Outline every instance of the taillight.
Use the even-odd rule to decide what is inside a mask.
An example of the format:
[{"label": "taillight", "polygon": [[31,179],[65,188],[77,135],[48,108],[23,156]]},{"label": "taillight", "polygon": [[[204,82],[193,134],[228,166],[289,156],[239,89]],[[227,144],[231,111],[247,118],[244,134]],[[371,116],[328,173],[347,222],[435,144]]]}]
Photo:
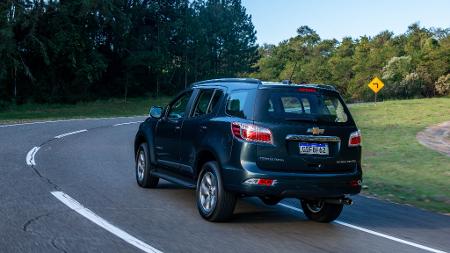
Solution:
[{"label": "taillight", "polygon": [[350,136],[348,146],[350,147],[361,146],[361,142],[362,138],[361,136],[361,132],[359,130],[350,134]]},{"label": "taillight", "polygon": [[269,129],[252,124],[234,122],[231,124],[231,128],[233,135],[237,138],[242,139],[246,141],[256,142],[267,143],[272,144],[272,134],[270,130],[271,129]]},{"label": "taillight", "polygon": [[355,188],[356,187],[360,187],[362,185],[362,181],[360,180],[353,180],[350,182],[350,186]]}]

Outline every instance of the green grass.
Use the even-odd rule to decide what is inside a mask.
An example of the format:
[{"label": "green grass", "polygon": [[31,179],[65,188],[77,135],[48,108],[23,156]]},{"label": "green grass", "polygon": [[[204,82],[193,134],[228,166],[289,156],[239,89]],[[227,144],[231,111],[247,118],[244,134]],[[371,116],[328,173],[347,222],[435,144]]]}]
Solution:
[{"label": "green grass", "polygon": [[168,97],[154,98],[131,98],[125,104],[124,100],[117,99],[101,100],[93,102],[82,102],[74,105],[62,104],[37,104],[11,105],[4,110],[0,110],[0,123],[11,123],[24,122],[36,120],[61,119],[93,117],[112,117],[123,116],[148,115],[148,111],[151,105],[164,105],[168,103],[170,98]]},{"label": "green grass", "polygon": [[450,98],[435,98],[431,99],[423,99],[391,101],[374,104],[364,104],[352,106],[351,111],[357,123],[363,134],[363,161],[364,183],[369,188],[363,192],[401,203],[406,203],[427,209],[446,213],[450,213],[450,157],[446,156],[422,146],[416,139],[416,134],[431,125],[450,120]]},{"label": "green grass", "polygon": [[[364,184],[368,186],[364,193],[401,203],[407,203],[427,209],[446,213],[450,213],[450,158],[427,148],[418,143],[416,139],[416,133],[431,125],[450,120],[450,98],[436,98],[430,99],[405,100],[382,102],[375,104],[361,104],[352,106],[351,111],[357,123],[363,134],[363,158]],[[126,104],[121,100],[116,99],[82,103],[74,105],[43,105],[29,104],[18,106],[12,106],[5,110],[0,112],[0,123],[53,119],[146,115],[151,105],[164,105],[169,101],[169,97],[157,98],[143,98],[129,99]]]}]

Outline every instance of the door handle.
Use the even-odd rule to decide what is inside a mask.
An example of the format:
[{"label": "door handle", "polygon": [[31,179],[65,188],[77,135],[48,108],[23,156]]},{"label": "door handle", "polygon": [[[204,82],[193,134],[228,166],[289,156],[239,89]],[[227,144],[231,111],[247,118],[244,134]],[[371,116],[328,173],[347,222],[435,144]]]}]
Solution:
[{"label": "door handle", "polygon": [[203,126],[205,125],[201,126],[200,125],[200,129],[204,131],[205,130],[207,130],[207,126]]},{"label": "door handle", "polygon": [[181,129],[181,127],[179,126],[175,126],[175,130],[177,131]]}]

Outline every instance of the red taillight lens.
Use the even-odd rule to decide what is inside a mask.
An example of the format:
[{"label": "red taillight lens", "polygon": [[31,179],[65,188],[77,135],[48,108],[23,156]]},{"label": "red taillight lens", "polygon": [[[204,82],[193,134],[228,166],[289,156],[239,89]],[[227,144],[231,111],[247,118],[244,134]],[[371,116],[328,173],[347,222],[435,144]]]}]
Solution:
[{"label": "red taillight lens", "polygon": [[259,179],[257,183],[259,185],[267,186],[271,186],[273,185],[273,181],[275,180],[269,179]]},{"label": "red taillight lens", "polygon": [[313,88],[299,88],[298,91],[303,92],[317,92],[317,90]]},{"label": "red taillight lens", "polygon": [[360,180],[352,180],[350,183],[351,187],[355,187],[353,188],[360,187],[362,185],[362,181]]},{"label": "red taillight lens", "polygon": [[248,141],[257,142],[268,143],[272,144],[272,135],[270,130],[269,129],[254,125],[254,124],[241,123],[237,122],[233,122],[231,125],[231,129],[234,136],[240,139],[242,139]]},{"label": "red taillight lens", "polygon": [[253,178],[251,178],[244,181],[244,184],[253,185],[268,186],[272,186],[276,184],[277,182],[277,180],[269,179]]},{"label": "red taillight lens", "polygon": [[362,136],[361,138],[361,133],[358,129],[358,131],[351,133],[349,140],[348,146],[350,147],[361,146]]}]

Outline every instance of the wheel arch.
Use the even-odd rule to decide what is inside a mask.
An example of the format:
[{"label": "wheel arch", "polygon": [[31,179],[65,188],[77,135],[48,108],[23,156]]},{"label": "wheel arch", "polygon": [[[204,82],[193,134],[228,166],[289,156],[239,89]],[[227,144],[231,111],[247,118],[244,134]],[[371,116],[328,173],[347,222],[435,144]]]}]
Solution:
[{"label": "wheel arch", "polygon": [[201,171],[202,166],[207,162],[211,161],[215,161],[219,163],[219,167],[220,165],[220,161],[215,153],[209,149],[203,149],[199,151],[196,156],[196,161],[194,167],[194,180],[198,180],[197,179]]},{"label": "wheel arch", "polygon": [[147,141],[144,135],[145,134],[143,134],[139,131],[136,135],[134,142],[134,155],[136,156],[137,153],[139,148],[142,143],[147,143]]},{"label": "wheel arch", "polygon": [[139,147],[142,143],[146,143],[149,151],[150,159],[151,164],[156,164],[156,157],[154,147],[154,139],[150,129],[144,125],[142,126],[141,126],[136,135],[134,143],[134,155],[136,156]]}]

